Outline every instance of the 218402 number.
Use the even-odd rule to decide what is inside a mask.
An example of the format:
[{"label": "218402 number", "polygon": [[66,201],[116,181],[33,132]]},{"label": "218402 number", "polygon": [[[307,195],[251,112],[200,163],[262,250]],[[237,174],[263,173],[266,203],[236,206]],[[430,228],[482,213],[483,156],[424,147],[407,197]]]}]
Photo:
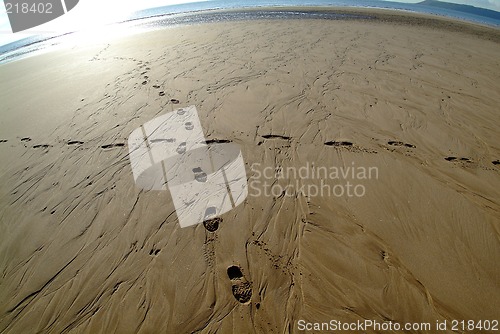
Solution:
[{"label": "218402 number", "polygon": [[465,321],[467,320],[451,320],[451,331],[471,331],[473,332],[477,330],[493,331],[497,331],[499,327],[498,326],[499,323],[498,320],[482,320],[477,321],[471,320]]},{"label": "218402 number", "polygon": [[41,14],[52,14],[52,10],[53,6],[52,3],[35,3],[31,4],[27,3],[13,3],[7,2],[5,3],[7,14],[26,14],[30,13]]}]

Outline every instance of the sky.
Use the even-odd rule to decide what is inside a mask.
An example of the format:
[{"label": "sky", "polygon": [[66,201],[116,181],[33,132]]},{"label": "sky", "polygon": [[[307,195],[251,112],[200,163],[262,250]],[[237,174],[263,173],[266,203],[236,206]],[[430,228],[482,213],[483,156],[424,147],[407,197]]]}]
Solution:
[{"label": "sky", "polygon": [[[115,22],[124,17],[128,14],[137,10],[175,4],[193,2],[201,0],[93,0],[80,0],[77,6],[66,14],[54,20],[39,26],[14,34],[12,33],[6,12],[4,4],[0,5],[0,46],[17,40],[34,35],[46,33],[62,33],[87,29],[91,26],[94,29],[100,25],[111,22]],[[447,0],[447,2],[466,4],[500,11],[500,0]],[[423,0],[399,0],[398,2],[416,3]]]}]

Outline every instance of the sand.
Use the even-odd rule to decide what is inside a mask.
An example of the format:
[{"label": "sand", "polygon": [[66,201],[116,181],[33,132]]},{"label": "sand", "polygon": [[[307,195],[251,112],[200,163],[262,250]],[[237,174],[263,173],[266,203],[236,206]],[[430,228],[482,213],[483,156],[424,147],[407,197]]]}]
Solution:
[{"label": "sand", "polygon": [[[298,321],[314,322],[371,320],[402,323],[444,321],[461,320],[499,319],[500,129],[500,47],[498,30],[428,18],[425,24],[409,24],[417,19],[398,15],[398,20],[346,21],[299,20],[230,22],[175,27],[52,52],[0,66],[0,113],[0,333],[278,333],[299,332]],[[377,168],[377,178],[347,178],[365,189],[363,196],[309,196],[296,192],[256,196],[252,191],[243,204],[223,215],[218,229],[211,233],[201,225],[180,229],[169,191],[143,191],[135,185],[128,156],[127,139],[132,131],[156,116],[190,105],[196,105],[207,139],[231,141],[241,146],[249,182],[256,182],[256,174],[267,167],[299,168],[305,166]],[[271,178],[276,185],[318,184],[318,179]],[[327,180],[341,184],[347,180]]]}]

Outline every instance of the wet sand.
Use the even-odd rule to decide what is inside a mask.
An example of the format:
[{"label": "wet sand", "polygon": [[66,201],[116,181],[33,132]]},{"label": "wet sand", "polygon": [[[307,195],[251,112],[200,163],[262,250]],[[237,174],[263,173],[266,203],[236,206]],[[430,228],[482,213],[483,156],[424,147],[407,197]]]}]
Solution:
[{"label": "wet sand", "polygon": [[[2,102],[0,128],[0,329],[4,333],[70,332],[99,333],[279,333],[298,332],[298,320],[313,322],[372,320],[399,323],[499,319],[500,130],[500,59],[499,30],[427,17],[370,11],[378,20],[271,20],[217,23],[175,27],[54,52],[1,65],[0,98]],[[251,190],[246,202],[224,215],[218,227],[179,227],[169,191],[142,191],[134,184],[126,140],[132,131],[156,116],[190,104],[197,107],[207,140],[231,141],[241,146]],[[377,178],[347,177],[348,181],[365,189],[363,196],[309,196],[296,192],[255,196],[255,189],[263,190],[265,180],[256,176],[267,167],[299,168],[310,166],[377,168]],[[274,183],[285,189],[287,185],[318,184],[318,178],[280,178]],[[346,180],[330,179],[332,183],[344,184]]]}]

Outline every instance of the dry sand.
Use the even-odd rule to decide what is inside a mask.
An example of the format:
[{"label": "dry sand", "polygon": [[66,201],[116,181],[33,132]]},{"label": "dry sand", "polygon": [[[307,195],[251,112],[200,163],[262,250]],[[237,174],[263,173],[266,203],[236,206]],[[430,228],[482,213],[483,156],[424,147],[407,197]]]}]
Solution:
[{"label": "dry sand", "polygon": [[[296,333],[299,318],[312,322],[370,320],[404,322],[499,319],[500,193],[500,133],[500,47],[498,31],[456,23],[446,29],[447,22],[428,19],[428,24],[404,24],[400,21],[330,21],[312,20],[231,22],[171,28],[41,55],[0,66],[0,140],[0,193],[0,332],[11,333],[192,333]],[[306,196],[249,196],[243,204],[225,215],[217,231],[209,232],[202,225],[180,229],[168,191],[142,191],[135,186],[128,157],[127,138],[132,131],[153,117],[190,104],[197,106],[207,138],[231,140],[241,146],[249,179],[255,176],[251,165],[297,167],[308,165],[377,167],[378,179],[355,180],[367,189],[364,197]],[[250,302],[240,303],[232,294],[232,284],[250,295]],[[240,266],[242,279],[234,269],[229,279],[227,267]],[[297,180],[278,180],[282,186]]]}]

